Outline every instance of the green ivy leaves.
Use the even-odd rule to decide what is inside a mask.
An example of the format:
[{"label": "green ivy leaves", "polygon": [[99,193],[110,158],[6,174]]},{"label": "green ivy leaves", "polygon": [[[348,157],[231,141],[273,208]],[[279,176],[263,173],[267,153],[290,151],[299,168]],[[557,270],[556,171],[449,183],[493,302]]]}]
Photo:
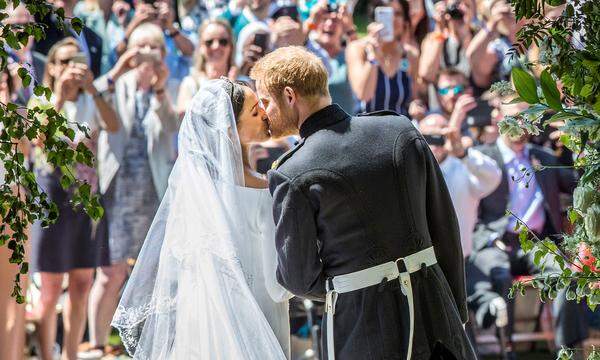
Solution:
[{"label": "green ivy leaves", "polygon": [[[26,229],[36,220],[45,228],[56,222],[60,214],[58,208],[38,186],[36,175],[29,167],[22,149],[30,147],[32,142],[37,144],[36,148],[40,153],[33,156],[43,156],[51,167],[62,169],[63,175],[60,179],[60,185],[72,193],[71,203],[75,207],[79,207],[96,221],[104,215],[98,196],[93,193],[90,185],[77,179],[73,172],[77,163],[93,167],[94,161],[92,152],[81,142],[74,146],[77,131],[84,133],[89,139],[89,131],[86,126],[78,124],[69,124],[65,118],[50,106],[32,106],[25,108],[10,102],[6,104],[0,103],[0,159],[5,170],[5,176],[0,182],[0,246],[6,246],[12,251],[9,261],[19,266],[18,274],[15,274],[12,295],[18,303],[23,303],[25,299],[20,283],[21,276],[28,273],[29,265],[25,260],[25,243],[27,239]],[[8,64],[8,48],[21,49],[33,37],[37,42],[45,37],[44,25],[34,22],[23,24],[0,24],[0,71],[5,70]],[[24,4],[33,16],[42,17],[54,11],[51,4],[42,0],[28,0]],[[50,101],[52,94],[50,89],[39,84],[34,84],[33,92],[35,96]],[[30,86],[34,79],[25,67],[19,67],[16,72],[23,86]],[[70,25],[78,33],[83,29],[83,23],[78,18],[70,18]],[[0,0],[0,21],[7,19],[7,0]],[[63,29],[64,9],[55,10],[59,28]],[[13,7],[19,6],[19,0],[11,0]]]},{"label": "green ivy leaves", "polygon": [[[514,67],[511,72],[513,83],[516,90],[520,98],[524,101],[532,105],[539,104],[541,101],[538,95],[538,90],[535,78],[526,71],[518,67]],[[548,71],[544,70],[541,74],[540,79],[540,85],[546,104],[551,108],[557,111],[562,111],[563,107],[561,101],[561,95],[556,83]]]},{"label": "green ivy leaves", "polygon": [[514,67],[511,72],[512,78],[515,88],[521,99],[530,104],[535,104],[539,102],[539,98],[537,92],[537,86],[534,77],[524,70],[520,68]]},{"label": "green ivy leaves", "polygon": [[556,84],[549,72],[546,69],[542,71],[540,78],[540,85],[546,101],[549,107],[557,111],[561,111],[563,110],[560,93]]}]

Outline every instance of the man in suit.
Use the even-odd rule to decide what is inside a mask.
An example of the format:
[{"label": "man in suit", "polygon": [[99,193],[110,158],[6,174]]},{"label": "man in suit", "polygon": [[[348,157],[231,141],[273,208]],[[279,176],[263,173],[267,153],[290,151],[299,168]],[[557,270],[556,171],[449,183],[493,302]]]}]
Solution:
[{"label": "man in suit", "polygon": [[[548,237],[556,240],[562,229],[562,211],[560,201],[560,194],[571,194],[576,184],[576,176],[572,169],[562,168],[547,168],[541,171],[535,171],[534,167],[558,165],[558,159],[547,149],[528,143],[528,134],[514,140],[502,134],[495,143],[481,146],[477,149],[494,159],[502,170],[502,179],[498,188],[480,202],[478,223],[474,235],[475,252],[473,262],[477,269],[483,274],[491,279],[491,283],[469,284],[469,286],[492,287],[506,298],[514,276],[536,274],[541,270],[533,263],[533,254],[525,254],[521,247],[515,227],[518,218],[522,221],[541,239]],[[567,301],[563,290],[553,303],[554,317],[556,321],[555,340],[557,345],[573,346],[587,337],[587,330],[584,326],[580,305]],[[527,108],[527,104],[503,105],[501,111],[503,116],[514,115]],[[559,272],[559,268],[554,263],[546,263],[545,273]],[[512,326],[513,304],[510,300],[509,305],[509,320]],[[485,308],[489,306],[485,299],[481,299],[480,306]],[[515,215],[507,216],[507,209]]]},{"label": "man in suit", "polygon": [[467,318],[463,259],[458,225],[450,197],[437,163],[423,138],[406,117],[387,112],[351,117],[337,105],[332,105],[327,83],[328,73],[318,57],[301,47],[283,47],[265,56],[252,68],[251,77],[257,81],[257,91],[268,115],[272,136],[277,137],[300,132],[301,140],[297,146],[278,160],[269,175],[269,188],[274,197],[274,212],[278,258],[277,278],[282,285],[298,296],[326,301],[327,314],[323,333],[327,359],[475,359],[474,353],[462,327]]},{"label": "man in suit", "polygon": [[73,29],[68,18],[74,17],[74,10],[77,0],[48,0],[56,9],[60,8],[64,9],[65,18],[63,31],[58,28],[58,18],[55,14],[51,14],[41,19],[35,19],[39,22],[46,24],[45,34],[45,38],[35,43],[34,50],[46,55],[52,46],[58,41],[69,36],[74,37],[78,42],[82,50],[86,55],[88,59],[88,65],[96,78],[101,74],[102,46],[103,46],[101,37],[92,30],[84,26],[79,34]]}]

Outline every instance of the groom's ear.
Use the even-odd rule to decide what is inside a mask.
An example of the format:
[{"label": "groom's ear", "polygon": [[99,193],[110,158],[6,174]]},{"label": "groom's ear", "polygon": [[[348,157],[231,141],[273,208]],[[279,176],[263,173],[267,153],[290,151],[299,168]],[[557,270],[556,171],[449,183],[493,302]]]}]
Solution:
[{"label": "groom's ear", "polygon": [[284,89],[284,97],[290,106],[294,105],[297,100],[296,93],[291,87],[287,86]]}]

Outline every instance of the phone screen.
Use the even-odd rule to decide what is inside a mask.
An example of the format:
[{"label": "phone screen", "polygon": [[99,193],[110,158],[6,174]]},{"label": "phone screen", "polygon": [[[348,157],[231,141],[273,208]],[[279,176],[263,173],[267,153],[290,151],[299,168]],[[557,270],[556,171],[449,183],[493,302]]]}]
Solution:
[{"label": "phone screen", "polygon": [[383,7],[375,7],[375,21],[383,25],[383,29],[380,33],[381,39],[386,42],[393,41],[394,35],[394,9],[391,7],[381,6]]},{"label": "phone screen", "polygon": [[263,33],[257,33],[254,35],[254,39],[253,44],[262,49],[263,49],[263,51],[267,49],[268,35],[269,34]]},{"label": "phone screen", "polygon": [[74,63],[78,63],[87,65],[87,57],[84,52],[79,52],[70,60]]}]

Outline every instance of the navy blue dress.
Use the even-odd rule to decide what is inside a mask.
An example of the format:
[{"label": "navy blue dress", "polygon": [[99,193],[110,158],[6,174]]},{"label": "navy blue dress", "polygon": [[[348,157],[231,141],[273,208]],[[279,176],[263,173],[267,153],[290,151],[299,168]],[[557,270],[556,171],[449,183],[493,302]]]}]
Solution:
[{"label": "navy blue dress", "polygon": [[[390,110],[403,115],[408,116],[408,108],[411,97],[411,80],[407,73],[400,68],[393,77],[389,77],[378,67],[376,90],[374,97],[368,102],[363,101],[359,103],[359,108],[357,113],[362,113],[386,110]],[[403,61],[407,61],[405,58]]]}]

